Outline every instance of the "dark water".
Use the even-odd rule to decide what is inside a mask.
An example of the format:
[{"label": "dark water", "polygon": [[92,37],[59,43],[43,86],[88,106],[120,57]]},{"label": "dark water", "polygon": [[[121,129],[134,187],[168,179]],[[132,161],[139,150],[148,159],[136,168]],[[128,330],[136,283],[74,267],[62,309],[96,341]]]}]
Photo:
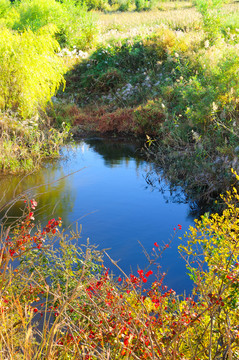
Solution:
[{"label": "dark water", "polygon": [[[161,272],[167,272],[165,284],[180,293],[191,290],[192,285],[186,273],[185,264],[178,253],[177,246],[181,243],[177,236],[182,236],[189,226],[193,224],[193,218],[188,204],[180,200],[185,200],[181,191],[179,203],[167,184],[161,183],[163,193],[150,185],[149,176],[153,171],[153,165],[143,160],[138,154],[137,150],[140,146],[121,141],[95,139],[80,141],[70,149],[63,149],[63,159],[48,164],[40,171],[25,177],[5,177],[0,180],[0,184],[2,191],[2,204],[12,197],[30,188],[30,197],[35,197],[39,204],[35,218],[44,224],[52,217],[62,217],[64,228],[69,226],[77,220],[82,226],[82,243],[89,237],[91,243],[98,244],[100,249],[110,248],[109,253],[113,259],[120,260],[119,264],[128,274],[131,270],[136,273],[138,265],[142,270],[148,263],[139,242],[144,246],[147,251],[151,253],[155,241],[160,245],[167,244],[173,233],[173,228],[179,224],[183,225],[181,230],[174,239],[169,249],[165,252],[160,260]],[[19,209],[20,202],[8,213],[17,217],[21,213]],[[117,275],[117,269],[113,270]]]}]

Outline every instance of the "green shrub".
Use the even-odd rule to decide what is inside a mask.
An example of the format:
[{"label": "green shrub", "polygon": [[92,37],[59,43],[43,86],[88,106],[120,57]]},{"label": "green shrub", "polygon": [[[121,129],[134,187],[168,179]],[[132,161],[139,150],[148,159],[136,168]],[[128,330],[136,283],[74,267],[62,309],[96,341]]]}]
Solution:
[{"label": "green shrub", "polygon": [[20,17],[19,16],[19,21],[14,24],[14,29],[22,31],[29,28],[34,32],[44,26],[48,24],[56,24],[65,15],[63,7],[61,3],[54,0],[44,1],[46,0],[23,0],[16,5],[16,9],[19,13]]},{"label": "green shrub", "polygon": [[41,28],[36,34],[29,29],[20,34],[11,31],[5,28],[0,28],[0,81],[1,85],[0,90],[0,109],[4,110],[11,109],[17,111],[24,118],[36,114],[40,108],[44,109],[58,88],[64,81],[63,75],[65,71],[62,60],[55,52],[60,47],[53,36],[56,29],[52,27]]},{"label": "green shrub", "polygon": [[220,35],[220,30],[222,22],[221,14],[220,13],[220,9],[225,1],[226,0],[194,0],[194,2],[199,12],[201,13],[203,21],[203,25],[204,29],[207,34],[208,38],[212,41],[216,40]]},{"label": "green shrub", "polygon": [[131,3],[131,0],[122,0],[118,1],[119,6],[118,10],[123,12],[124,11],[128,11],[130,7]]},{"label": "green shrub", "polygon": [[151,9],[153,5],[153,1],[151,0],[135,0],[136,11],[142,11],[149,10]]},{"label": "green shrub", "polygon": [[108,5],[109,5],[107,0],[85,0],[84,2],[88,9],[91,10],[103,10],[107,9]]},{"label": "green shrub", "polygon": [[0,0],[0,16],[1,18],[5,16],[6,16],[6,15],[9,11],[11,6],[11,2],[8,0]]},{"label": "green shrub", "polygon": [[0,0],[0,26],[3,25],[5,25],[11,28],[16,21],[18,20],[19,16],[18,12],[11,6],[11,2],[8,0]]},{"label": "green shrub", "polygon": [[15,6],[16,10],[19,14],[19,19],[14,22],[13,29],[20,31],[30,28],[34,32],[38,30],[42,27],[49,24],[54,24],[57,28],[56,36],[61,46],[66,46],[71,47],[76,46],[80,49],[85,49],[94,43],[98,30],[96,24],[96,16],[88,12],[86,6],[72,1],[65,0],[61,2],[57,2],[56,0],[23,0]]}]

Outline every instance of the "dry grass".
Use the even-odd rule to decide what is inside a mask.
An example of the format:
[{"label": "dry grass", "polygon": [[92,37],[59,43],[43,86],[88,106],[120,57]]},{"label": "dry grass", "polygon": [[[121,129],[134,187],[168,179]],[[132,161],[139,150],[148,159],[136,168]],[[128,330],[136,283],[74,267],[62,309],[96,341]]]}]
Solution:
[{"label": "dry grass", "polygon": [[[99,22],[102,41],[108,41],[112,39],[126,38],[132,38],[136,36],[145,36],[155,31],[160,24],[164,24],[170,27],[171,29],[187,31],[200,29],[201,25],[201,16],[197,11],[195,7],[192,7],[192,3],[188,1],[182,2],[173,2],[161,3],[160,8],[155,10],[139,12],[118,12],[103,14],[105,13],[99,13]],[[223,17],[229,14],[235,13],[239,13],[239,2],[234,1],[224,6],[223,11]]]},{"label": "dry grass", "polygon": [[199,26],[200,22],[200,16],[193,7],[192,9],[169,10],[165,11],[156,10],[140,12],[131,12],[107,14],[100,14],[100,24],[102,40],[116,39],[122,37],[126,37],[131,38],[137,35],[144,36],[155,31],[160,24],[165,24],[170,26],[170,28],[187,29],[189,30]]}]

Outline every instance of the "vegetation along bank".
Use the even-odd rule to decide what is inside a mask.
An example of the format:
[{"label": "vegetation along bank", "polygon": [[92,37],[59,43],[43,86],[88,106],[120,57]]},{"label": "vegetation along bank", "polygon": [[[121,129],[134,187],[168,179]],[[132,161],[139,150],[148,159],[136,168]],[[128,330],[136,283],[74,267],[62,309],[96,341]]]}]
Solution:
[{"label": "vegetation along bank", "polygon": [[96,130],[100,132],[148,137],[148,156],[157,162],[171,182],[184,187],[187,195],[198,203],[211,203],[232,184],[231,167],[238,169],[238,27],[238,6],[237,2],[217,0],[209,1],[137,2],[122,2],[90,1],[83,3],[66,0],[62,2],[28,0],[16,2],[1,0],[1,92],[0,97],[1,119],[1,168],[3,172],[29,171],[39,160],[49,156],[56,156],[69,130],[69,125],[73,127],[73,132]]},{"label": "vegetation along bank", "polygon": [[[237,2],[218,0],[172,1],[88,0],[84,2],[69,0],[28,0],[16,1],[0,0],[0,168],[2,173],[28,172],[40,165],[43,159],[58,156],[60,147],[66,139],[70,130],[75,135],[93,130],[106,134],[144,136],[147,142],[147,155],[153,159],[171,182],[183,186],[187,195],[200,205],[211,202],[239,179],[233,168],[238,171],[238,136],[239,6]],[[191,296],[178,296],[163,283],[164,275],[157,273],[157,261],[170,244],[161,247],[153,241],[148,263],[155,266],[128,275],[123,273],[116,279],[103,264],[107,255],[89,244],[85,247],[76,246],[76,240],[80,238],[80,232],[68,234],[61,230],[62,219],[50,219],[46,225],[38,228],[34,222],[35,199],[24,199],[23,217],[10,228],[3,223],[0,240],[0,359],[7,359],[171,359],[239,359],[238,300],[239,295],[238,268],[238,194],[235,185],[232,191],[219,200],[225,209],[221,214],[205,215],[190,228],[180,248],[194,286]],[[174,230],[175,236],[181,229],[180,223]],[[14,260],[21,261],[15,266],[11,266]],[[57,239],[59,247],[53,247]],[[118,272],[118,264],[112,261]]]},{"label": "vegetation along bank", "polygon": [[161,3],[163,10],[152,10],[147,12],[105,13],[100,15],[100,41],[94,49],[87,53],[78,53],[79,60],[70,60],[73,56],[72,52],[68,52],[68,59],[74,63],[72,70],[66,74],[66,88],[63,94],[58,93],[55,103],[55,115],[58,120],[67,119],[72,125],[77,126],[76,132],[83,129],[96,130],[102,133],[147,136],[148,156],[156,162],[173,184],[183,186],[187,195],[203,208],[208,204],[212,205],[220,193],[224,193],[234,181],[231,172],[231,167],[238,169],[238,35],[238,3],[196,1],[193,6],[186,2],[181,2]]}]

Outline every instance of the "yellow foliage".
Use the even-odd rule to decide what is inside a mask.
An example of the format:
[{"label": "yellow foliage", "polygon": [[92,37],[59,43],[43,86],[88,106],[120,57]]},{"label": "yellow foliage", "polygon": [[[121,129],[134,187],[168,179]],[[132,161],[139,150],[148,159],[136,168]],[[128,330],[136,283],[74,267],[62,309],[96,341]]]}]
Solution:
[{"label": "yellow foliage", "polygon": [[44,109],[58,88],[64,81],[63,75],[65,71],[62,59],[56,53],[59,47],[57,42],[53,36],[56,30],[54,26],[48,26],[43,28],[36,33],[28,30],[20,34],[12,31],[6,28],[0,28],[0,110],[12,109],[18,112],[24,118],[31,116],[37,113],[40,108]]},{"label": "yellow foliage", "polygon": [[[198,297],[198,302],[197,311],[202,313],[200,317],[200,322],[194,329],[194,334],[190,331],[188,335],[188,342],[193,348],[200,336],[201,341],[197,348],[205,349],[211,347],[212,359],[215,356],[219,343],[228,342],[231,352],[238,344],[238,337],[236,336],[238,323],[239,299],[239,209],[238,205],[239,199],[239,195],[235,186],[223,199],[227,206],[221,215],[216,213],[210,216],[207,214],[201,217],[201,220],[195,220],[195,227],[190,227],[189,231],[185,235],[188,244],[179,246],[180,251],[187,262],[187,267],[195,284],[194,295]],[[200,359],[206,359],[208,355],[206,351]],[[238,181],[239,177],[236,172],[232,170]],[[208,312],[203,312],[206,307]]]}]

